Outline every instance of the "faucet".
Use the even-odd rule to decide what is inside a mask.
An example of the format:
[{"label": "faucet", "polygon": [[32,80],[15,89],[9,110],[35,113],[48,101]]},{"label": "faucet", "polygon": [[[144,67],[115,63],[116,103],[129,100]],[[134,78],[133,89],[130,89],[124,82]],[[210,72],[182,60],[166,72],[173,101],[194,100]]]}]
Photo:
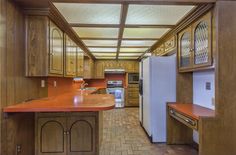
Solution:
[{"label": "faucet", "polygon": [[86,85],[88,85],[88,82],[87,84],[84,80],[81,84],[81,89],[84,90]]}]

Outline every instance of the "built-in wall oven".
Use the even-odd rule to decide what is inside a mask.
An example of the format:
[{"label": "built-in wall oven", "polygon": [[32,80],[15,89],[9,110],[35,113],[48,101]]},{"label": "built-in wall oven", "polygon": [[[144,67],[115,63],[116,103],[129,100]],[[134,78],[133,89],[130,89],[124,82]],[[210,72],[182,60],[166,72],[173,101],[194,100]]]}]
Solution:
[{"label": "built-in wall oven", "polygon": [[131,84],[138,84],[139,82],[139,73],[128,73],[128,83]]},{"label": "built-in wall oven", "polygon": [[106,88],[107,94],[111,94],[114,95],[115,99],[115,107],[120,108],[124,107],[124,94],[123,81],[119,80],[115,81],[107,81],[107,90]]}]

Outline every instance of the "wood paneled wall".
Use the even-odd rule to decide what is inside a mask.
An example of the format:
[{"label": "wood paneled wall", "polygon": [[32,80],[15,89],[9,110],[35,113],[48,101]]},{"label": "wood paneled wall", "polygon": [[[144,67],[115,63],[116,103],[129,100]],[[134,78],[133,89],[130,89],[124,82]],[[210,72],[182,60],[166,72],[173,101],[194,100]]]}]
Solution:
[{"label": "wood paneled wall", "polygon": [[236,122],[236,94],[235,96],[236,88],[236,82],[235,84],[236,76],[236,46],[235,42],[236,30],[236,20],[235,15],[236,5],[236,1],[217,1],[216,4],[215,23],[216,49],[215,53],[216,57],[216,64],[215,70],[216,74],[215,85],[216,90],[215,91],[216,114],[216,118],[202,118],[200,121],[200,132],[204,135],[199,139],[203,147],[199,147],[199,155],[236,155]]},{"label": "wood paneled wall", "polygon": [[[11,0],[0,0],[0,78],[1,82],[0,89],[0,108],[2,108],[9,105],[16,104],[25,100],[47,96],[47,88],[40,88],[40,82],[42,78],[25,78],[25,46],[24,42],[25,38],[24,29],[24,16],[22,12],[18,6],[14,4]],[[10,115],[7,119],[3,118],[3,114],[1,114],[1,147],[0,154],[5,155],[15,155],[16,149],[16,144],[20,144],[22,147],[22,152],[20,155],[33,155],[33,148],[34,143],[31,141],[35,139],[32,133],[34,128],[33,124],[34,118],[31,114],[24,114]]]}]

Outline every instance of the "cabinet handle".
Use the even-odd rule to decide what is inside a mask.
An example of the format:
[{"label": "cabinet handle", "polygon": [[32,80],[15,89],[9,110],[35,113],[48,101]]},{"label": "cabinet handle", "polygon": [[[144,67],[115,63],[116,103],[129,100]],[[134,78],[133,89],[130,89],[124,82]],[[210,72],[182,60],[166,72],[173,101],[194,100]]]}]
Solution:
[{"label": "cabinet handle", "polygon": [[67,131],[67,135],[71,134],[69,133],[71,132]]},{"label": "cabinet handle", "polygon": [[55,55],[53,54],[55,53],[50,53],[51,56]]},{"label": "cabinet handle", "polygon": [[64,135],[68,134],[66,133],[68,132],[64,131]]}]

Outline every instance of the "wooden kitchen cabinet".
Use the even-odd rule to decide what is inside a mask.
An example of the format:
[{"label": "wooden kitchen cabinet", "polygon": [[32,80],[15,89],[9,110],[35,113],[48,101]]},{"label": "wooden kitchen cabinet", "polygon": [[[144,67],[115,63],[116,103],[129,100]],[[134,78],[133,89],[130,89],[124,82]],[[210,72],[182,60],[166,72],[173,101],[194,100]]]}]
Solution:
[{"label": "wooden kitchen cabinet", "polygon": [[200,19],[191,25],[191,26],[179,33],[178,38],[179,46],[178,51],[179,67],[179,71],[182,72],[191,71],[205,67],[208,67],[212,65],[212,48],[211,50],[212,41],[211,36],[212,32],[212,28],[211,22],[212,18],[211,11],[204,16]]},{"label": "wooden kitchen cabinet", "polygon": [[26,76],[63,76],[63,32],[52,22],[51,22],[47,16],[33,16],[30,15],[26,16],[26,24],[25,28],[26,36]]},{"label": "wooden kitchen cabinet", "polygon": [[135,106],[135,107],[139,106],[139,85],[137,84],[129,84],[126,90],[125,95],[126,93],[125,97],[126,95],[125,105],[126,107],[130,107]]},{"label": "wooden kitchen cabinet", "polygon": [[78,47],[77,48],[77,58],[76,56],[77,60],[76,65],[77,63],[76,68],[76,76],[79,77],[83,77],[84,75],[84,54],[82,50]]},{"label": "wooden kitchen cabinet", "polygon": [[49,72],[52,74],[57,74],[62,75],[63,73],[63,33],[54,23],[50,21],[50,40],[49,38],[50,45],[49,66]]},{"label": "wooden kitchen cabinet", "polygon": [[76,59],[77,49],[77,45],[72,41],[68,35],[65,35],[65,59],[64,72],[65,70],[64,75],[66,77],[75,77],[76,75]]},{"label": "wooden kitchen cabinet", "polygon": [[98,155],[98,151],[100,138],[99,135],[100,129],[99,125],[95,125],[96,121],[100,119],[98,114],[90,112],[78,113],[75,112],[71,113],[40,113],[35,117],[37,117],[36,126],[36,134],[37,132],[36,141],[36,147],[35,151],[36,155],[56,155],[54,154],[61,155]]},{"label": "wooden kitchen cabinet", "polygon": [[94,78],[94,60],[93,60],[90,58],[86,56],[84,56],[84,79],[90,79]]},{"label": "wooden kitchen cabinet", "polygon": [[94,69],[95,67],[94,73],[95,71],[95,78],[98,79],[103,79],[104,77],[104,62],[102,61],[95,61],[95,65]]}]

